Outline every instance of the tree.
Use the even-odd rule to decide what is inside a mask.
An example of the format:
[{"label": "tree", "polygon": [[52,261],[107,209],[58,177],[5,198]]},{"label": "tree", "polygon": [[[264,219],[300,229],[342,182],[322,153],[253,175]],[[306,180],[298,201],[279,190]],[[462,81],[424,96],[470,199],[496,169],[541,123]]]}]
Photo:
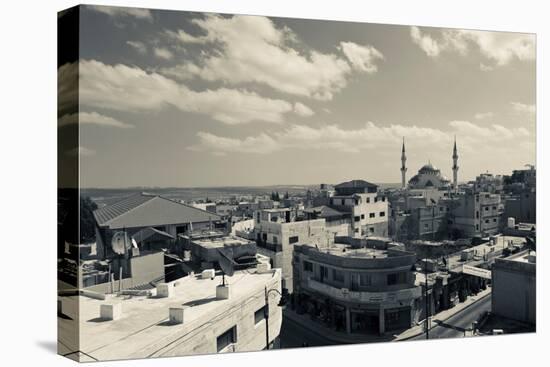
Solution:
[{"label": "tree", "polygon": [[97,204],[92,201],[89,197],[80,197],[80,243],[89,243],[95,241],[95,220],[93,215],[93,211],[97,209]]}]

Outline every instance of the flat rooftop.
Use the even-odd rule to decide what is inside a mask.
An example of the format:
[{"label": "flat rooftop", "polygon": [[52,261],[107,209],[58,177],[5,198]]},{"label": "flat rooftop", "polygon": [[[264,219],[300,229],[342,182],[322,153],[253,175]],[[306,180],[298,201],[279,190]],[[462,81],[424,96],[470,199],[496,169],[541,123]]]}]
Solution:
[{"label": "flat rooftop", "polygon": [[[232,277],[226,276],[226,282],[230,285],[232,294],[229,300],[216,299],[216,287],[222,283],[221,275],[214,278],[201,279],[192,275],[175,281],[179,284],[174,287],[175,295],[170,298],[161,298],[141,296],[114,296],[103,301],[81,296],[62,297],[64,317],[58,317],[59,325],[59,338],[68,351],[80,349],[82,361],[126,359],[157,357],[169,354],[171,348],[185,342],[187,337],[211,321],[241,307],[242,302],[253,297],[264,297],[264,287],[272,288],[280,286],[280,269],[273,269],[265,273],[259,273],[247,271],[237,271]],[[122,318],[112,321],[104,321],[99,317],[100,305],[107,303],[122,303]],[[184,324],[174,325],[169,323],[169,307],[185,307]],[[75,347],[74,320],[78,320],[80,329],[80,347]]]},{"label": "flat rooftop", "polygon": [[246,245],[253,244],[253,242],[246,239],[235,236],[222,236],[224,237],[219,237],[205,238],[196,240],[192,240],[193,244],[206,248],[213,249],[222,248],[226,246],[242,246]]},{"label": "flat rooftop", "polygon": [[353,248],[348,244],[339,243],[335,243],[327,248],[323,248],[318,251],[342,257],[355,258],[363,258],[378,259],[390,257],[388,251],[379,249],[367,248]]}]

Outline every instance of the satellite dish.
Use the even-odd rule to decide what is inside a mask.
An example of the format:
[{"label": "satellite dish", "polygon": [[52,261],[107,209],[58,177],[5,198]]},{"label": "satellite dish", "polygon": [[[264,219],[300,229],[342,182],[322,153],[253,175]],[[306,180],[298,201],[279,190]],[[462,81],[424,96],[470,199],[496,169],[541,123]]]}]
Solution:
[{"label": "satellite dish", "polygon": [[113,252],[119,255],[124,255],[126,252],[130,247],[131,243],[126,233],[127,232],[119,231],[114,234],[111,241],[111,245]]},{"label": "satellite dish", "polygon": [[218,249],[218,250],[220,254],[219,261],[218,261],[221,269],[224,274],[224,275],[233,276],[234,272],[234,265],[236,264],[234,260],[233,259],[233,250],[230,248],[221,248],[223,249]]}]

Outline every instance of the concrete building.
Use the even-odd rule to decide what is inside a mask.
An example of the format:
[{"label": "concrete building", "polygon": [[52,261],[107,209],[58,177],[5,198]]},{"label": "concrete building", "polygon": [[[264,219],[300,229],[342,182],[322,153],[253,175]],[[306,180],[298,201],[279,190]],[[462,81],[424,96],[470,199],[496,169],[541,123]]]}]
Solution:
[{"label": "concrete building", "polygon": [[220,250],[228,251],[232,253],[232,258],[238,263],[245,267],[255,262],[256,252],[256,243],[246,239],[217,231],[206,231],[202,232],[194,232],[186,234],[180,234],[179,238],[182,242],[183,249],[190,252],[190,261],[200,266],[201,270],[212,268],[219,268]]},{"label": "concrete building", "polygon": [[452,210],[452,226],[460,232],[462,237],[475,237],[492,235],[497,233],[501,227],[503,210],[500,195],[480,192],[467,191],[463,194],[456,197],[457,202],[455,206]]},{"label": "concrete building", "polygon": [[503,259],[497,259],[492,269],[492,312],[500,316],[532,324],[536,324],[536,254],[533,252],[524,251]]},{"label": "concrete building", "polygon": [[[273,344],[278,338],[282,321],[282,311],[278,305],[279,297],[277,292],[281,292],[281,269],[270,269],[237,271],[232,277],[225,276],[226,287],[221,286],[222,280],[220,274],[213,277],[191,276],[169,283],[160,285],[148,295],[127,295],[123,297],[107,297],[91,293],[59,297],[59,352],[80,362],[163,357],[232,352],[258,351],[266,348],[266,328],[269,328],[269,343]],[[266,311],[269,317],[266,325]],[[266,291],[268,295],[266,307]],[[78,337],[74,337],[77,329]]]},{"label": "concrete building", "polygon": [[415,275],[413,268],[416,258],[414,253],[391,249],[353,248],[349,245],[336,243],[325,250],[306,245],[295,246],[294,269],[294,287],[297,313],[307,312],[315,319],[348,334],[372,334],[379,335],[412,327],[418,320],[419,300],[421,296],[421,288],[415,285]]},{"label": "concrete building", "polygon": [[255,216],[254,235],[259,253],[270,258],[272,267],[282,269],[282,286],[291,293],[293,289],[293,279],[292,259],[294,245],[309,244],[322,248],[326,247],[332,243],[334,239],[334,235],[327,230],[325,219],[306,220],[302,221],[296,221],[292,210],[287,208],[272,209],[257,211]]},{"label": "concrete building", "polygon": [[353,236],[351,213],[341,212],[328,206],[320,206],[318,207],[313,207],[304,209],[305,220],[325,219],[326,227],[334,236]]},{"label": "concrete building", "polygon": [[371,236],[384,237],[388,236],[388,214],[389,216],[388,202],[385,195],[378,192],[378,186],[363,180],[352,180],[335,186],[336,194],[330,198],[330,207],[338,211],[350,214],[352,235],[355,237]]}]

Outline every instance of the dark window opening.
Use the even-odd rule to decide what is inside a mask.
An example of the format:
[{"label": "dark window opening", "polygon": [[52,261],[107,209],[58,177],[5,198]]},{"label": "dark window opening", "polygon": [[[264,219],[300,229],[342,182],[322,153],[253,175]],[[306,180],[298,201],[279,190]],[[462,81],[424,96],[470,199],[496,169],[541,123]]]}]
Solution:
[{"label": "dark window opening", "polygon": [[217,338],[217,352],[221,351],[231,344],[237,343],[236,342],[236,326],[234,326],[219,336]]}]

